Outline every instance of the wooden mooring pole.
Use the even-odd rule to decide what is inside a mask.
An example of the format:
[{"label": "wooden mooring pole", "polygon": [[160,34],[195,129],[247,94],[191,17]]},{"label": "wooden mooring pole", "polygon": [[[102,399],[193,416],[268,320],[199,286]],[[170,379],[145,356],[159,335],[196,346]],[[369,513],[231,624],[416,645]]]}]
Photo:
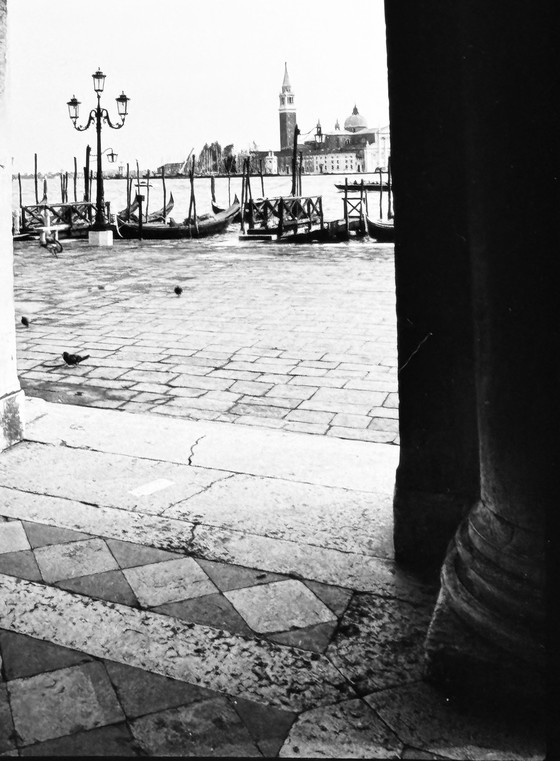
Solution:
[{"label": "wooden mooring pole", "polygon": [[168,223],[167,222],[167,212],[166,208],[167,196],[166,192],[165,173],[165,168],[166,167],[162,166],[162,175],[163,197],[163,208],[164,224]]},{"label": "wooden mooring pole", "polygon": [[74,166],[73,187],[73,191],[74,201],[76,204],[77,200],[77,159],[78,158],[74,157]]},{"label": "wooden mooring pole", "polygon": [[37,153],[35,153],[34,156],[34,179],[35,201],[37,205],[39,203],[38,190],[38,172],[37,168],[38,164]]}]

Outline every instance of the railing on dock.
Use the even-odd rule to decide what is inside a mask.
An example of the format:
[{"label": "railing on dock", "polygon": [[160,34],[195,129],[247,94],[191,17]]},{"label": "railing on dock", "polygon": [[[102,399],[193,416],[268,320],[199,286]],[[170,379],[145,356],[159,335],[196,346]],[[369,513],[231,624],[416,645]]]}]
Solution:
[{"label": "railing on dock", "polygon": [[283,197],[246,200],[243,207],[242,220],[242,232],[250,234],[268,232],[279,237],[288,232],[296,232],[303,228],[309,230],[318,225],[323,230],[324,222],[322,196],[306,197],[299,197],[288,196]]},{"label": "railing on dock", "polygon": [[360,185],[349,185],[346,177],[345,182],[343,204],[344,202],[344,217],[347,235],[352,228],[363,234],[366,232],[366,219],[368,212],[367,193],[365,189],[363,179]]},{"label": "railing on dock", "polygon": [[[43,203],[21,207],[21,231],[26,232],[38,231],[45,226],[49,227],[60,226],[67,228],[70,233],[75,230],[84,230],[90,227],[95,217],[96,204],[89,202],[75,202],[71,203]],[[106,201],[105,206],[106,219],[110,219],[110,203]]]}]

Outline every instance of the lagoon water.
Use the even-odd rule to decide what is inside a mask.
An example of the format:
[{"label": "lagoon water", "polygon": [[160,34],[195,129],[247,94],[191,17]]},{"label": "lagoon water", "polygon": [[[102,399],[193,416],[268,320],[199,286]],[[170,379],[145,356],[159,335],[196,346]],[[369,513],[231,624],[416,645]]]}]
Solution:
[{"label": "lagoon water", "polygon": [[[343,219],[343,193],[335,188],[335,183],[344,183],[344,174],[325,174],[321,175],[302,175],[302,196],[322,195],[325,220]],[[190,181],[183,178],[166,179],[167,199],[172,192],[175,204],[171,215],[178,223],[188,215],[190,195]],[[216,203],[225,208],[236,194],[241,197],[241,176],[232,176],[228,187],[228,178],[215,178]],[[104,181],[105,200],[110,202],[113,213],[126,207],[126,181],[122,179],[108,179]],[[211,211],[211,182],[209,178],[195,178],[194,184],[197,213],[202,214]],[[291,194],[291,176],[287,176],[264,176],[264,197],[274,197]],[[163,188],[161,178],[150,178],[148,211],[155,211],[163,206]],[[31,205],[35,203],[34,180],[25,177],[22,181],[22,205]],[[47,198],[52,203],[59,203],[61,199],[60,178],[55,177],[47,179]],[[371,217],[379,218],[379,191],[368,193],[369,212]],[[364,181],[369,182],[378,180],[378,174],[349,174],[348,179],[349,183]],[[249,179],[253,198],[263,197],[260,177],[254,176]],[[17,209],[19,204],[19,184],[15,179],[12,184],[13,209]],[[83,200],[83,178],[78,177],[77,186],[77,201]],[[72,174],[68,176],[68,200],[74,200]],[[387,191],[382,192],[383,218],[387,215]],[[43,179],[38,184],[40,198],[43,193]],[[94,179],[92,191],[95,200],[96,186]],[[133,198],[136,191],[136,184],[132,189]],[[144,187],[141,192],[146,196],[147,192]]]}]

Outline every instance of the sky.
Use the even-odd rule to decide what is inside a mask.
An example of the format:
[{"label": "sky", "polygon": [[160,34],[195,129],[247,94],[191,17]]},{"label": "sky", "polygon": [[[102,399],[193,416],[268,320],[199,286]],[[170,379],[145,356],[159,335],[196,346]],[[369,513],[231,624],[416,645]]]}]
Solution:
[{"label": "sky", "polygon": [[71,126],[66,103],[74,94],[81,103],[79,123],[84,124],[96,101],[91,76],[99,67],[107,75],[101,103],[118,122],[115,99],[123,90],[130,99],[129,114],[122,130],[102,129],[103,149],[112,148],[118,155],[118,164],[139,161],[141,169],[154,169],[163,163],[184,160],[192,149],[197,154],[205,143],[234,144],[236,151],[255,146],[260,150],[279,150],[279,94],[287,62],[301,134],[312,133],[319,118],[324,131],[333,129],[337,117],[341,125],[356,105],[371,127],[388,125],[387,75],[383,0],[354,0],[347,7],[339,1],[281,0],[97,0],[8,0],[9,72],[11,89],[10,128],[14,172],[31,172],[37,152],[39,172],[72,170],[74,155],[82,167],[87,143],[95,153],[95,127],[80,133]]}]

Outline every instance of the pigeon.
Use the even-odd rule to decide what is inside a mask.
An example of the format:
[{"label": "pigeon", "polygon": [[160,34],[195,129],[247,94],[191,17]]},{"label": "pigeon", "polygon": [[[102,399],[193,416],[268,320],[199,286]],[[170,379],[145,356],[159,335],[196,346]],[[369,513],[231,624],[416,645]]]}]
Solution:
[{"label": "pigeon", "polygon": [[90,357],[90,355],[82,356],[75,354],[70,354],[67,352],[63,352],[62,357],[67,365],[74,366],[82,362]]},{"label": "pigeon", "polygon": [[29,328],[29,320],[26,316],[22,316],[21,319],[21,323],[27,328]]},{"label": "pigeon", "polygon": [[182,294],[183,290],[178,284],[174,289],[175,294],[178,296],[179,296]]}]

